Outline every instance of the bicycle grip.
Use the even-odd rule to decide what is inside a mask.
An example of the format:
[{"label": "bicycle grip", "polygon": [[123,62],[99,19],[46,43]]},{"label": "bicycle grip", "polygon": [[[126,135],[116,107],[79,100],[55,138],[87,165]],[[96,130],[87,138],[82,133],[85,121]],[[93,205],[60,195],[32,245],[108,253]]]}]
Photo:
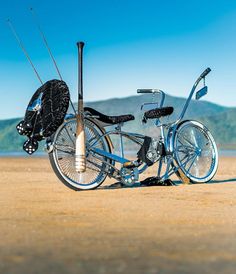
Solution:
[{"label": "bicycle grip", "polygon": [[200,76],[201,79],[206,77],[211,71],[210,67],[209,69],[208,67]]},{"label": "bicycle grip", "polygon": [[139,89],[138,88],[137,93],[141,93],[146,94],[153,93],[153,90],[151,89]]}]

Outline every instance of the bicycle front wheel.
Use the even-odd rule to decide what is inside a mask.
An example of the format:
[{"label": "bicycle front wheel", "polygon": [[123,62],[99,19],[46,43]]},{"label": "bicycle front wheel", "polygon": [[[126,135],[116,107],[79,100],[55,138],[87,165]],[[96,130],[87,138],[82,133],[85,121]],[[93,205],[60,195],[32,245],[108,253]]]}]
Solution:
[{"label": "bicycle front wheel", "polygon": [[51,165],[55,173],[62,183],[74,190],[84,190],[93,189],[97,187],[102,184],[108,174],[105,171],[106,163],[110,163],[110,160],[105,157],[98,155],[91,154],[88,148],[98,148],[111,153],[111,149],[108,142],[107,142],[106,138],[100,138],[102,134],[101,130],[90,120],[86,119],[85,120],[86,152],[86,170],[84,173],[80,173],[76,172],[75,167],[75,150],[76,128],[76,119],[70,119],[62,124],[56,132],[54,136],[53,143],[53,150],[49,153],[49,157]]},{"label": "bicycle front wheel", "polygon": [[173,151],[177,169],[176,174],[182,179],[180,175],[181,174],[188,178],[192,183],[205,183],[211,180],[214,176],[217,170],[218,164],[218,153],[217,149],[216,144],[213,137],[207,128],[202,124],[196,121],[183,121],[177,128],[175,132],[173,143]]}]

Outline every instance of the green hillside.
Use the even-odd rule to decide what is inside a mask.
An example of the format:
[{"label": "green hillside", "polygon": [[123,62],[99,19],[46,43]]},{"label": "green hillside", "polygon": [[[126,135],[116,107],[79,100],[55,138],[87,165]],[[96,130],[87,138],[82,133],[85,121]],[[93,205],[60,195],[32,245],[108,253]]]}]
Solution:
[{"label": "green hillside", "polygon": [[[153,96],[149,94],[147,95],[138,95],[125,98],[115,98],[103,101],[91,102],[86,105],[94,108],[106,114],[114,115],[127,114],[132,114],[135,116],[135,120],[125,124],[124,129],[135,132],[138,132],[148,134],[153,130],[153,122],[149,122],[146,126],[141,123],[143,114],[143,111],[140,110],[143,103],[148,102],[152,102]],[[187,112],[184,119],[197,119],[201,121],[203,117],[209,116],[209,120],[213,116],[231,110],[229,108],[222,106],[205,101],[201,101],[192,100],[190,104]],[[186,98],[175,97],[167,95],[165,99],[164,106],[174,106],[174,113],[169,117],[164,119],[168,122],[174,121],[178,118],[181,112],[186,101]],[[155,102],[161,98],[154,98]],[[203,120],[206,121],[206,125],[208,120]]]},{"label": "green hillside", "polygon": [[[138,95],[125,98],[115,98],[103,101],[93,102],[88,103],[87,105],[91,106],[98,110],[105,112],[104,113],[112,114],[133,113],[137,118],[137,114],[140,118],[142,114],[140,110],[141,105],[146,102],[158,102],[160,98],[156,97],[156,98],[151,95]],[[191,117],[197,117],[202,116],[203,112],[207,115],[210,115],[228,110],[226,107],[215,104],[205,101],[198,101],[192,100],[187,113],[186,116]],[[183,98],[175,97],[167,95],[165,99],[164,106],[174,106],[175,110],[171,116],[171,120],[175,119],[180,113],[187,99]]]},{"label": "green hillside", "polygon": [[16,128],[16,124],[22,119],[17,119],[1,120],[0,123],[0,151],[20,151],[22,148],[22,144],[23,138],[17,133]]},{"label": "green hillside", "polygon": [[[205,101],[192,101],[185,117],[187,119],[196,119],[202,122],[209,127],[218,143],[223,145],[226,144],[232,144],[236,143],[236,108],[229,108]],[[124,129],[130,131],[144,133],[148,135],[154,133],[153,124],[150,120],[145,126],[141,122],[143,112],[139,109],[144,102],[152,102],[152,95],[138,95],[125,98],[115,98],[107,100],[87,103],[86,105],[94,108],[106,114],[114,115],[127,114],[133,114],[137,118],[133,121],[126,123]],[[13,151],[21,151],[23,142],[26,139],[18,134],[15,128],[16,125],[20,119],[0,120],[0,152]],[[166,95],[165,106],[174,106],[175,110],[173,114],[168,119],[168,121],[172,121],[179,116],[186,99],[177,97],[167,96]]]},{"label": "green hillside", "polygon": [[213,115],[206,117],[201,117],[200,119],[203,123],[207,125],[207,126],[213,134],[215,139],[218,144],[225,145],[236,144],[236,110],[235,108],[233,109],[229,109],[228,111],[222,112],[217,115]]}]

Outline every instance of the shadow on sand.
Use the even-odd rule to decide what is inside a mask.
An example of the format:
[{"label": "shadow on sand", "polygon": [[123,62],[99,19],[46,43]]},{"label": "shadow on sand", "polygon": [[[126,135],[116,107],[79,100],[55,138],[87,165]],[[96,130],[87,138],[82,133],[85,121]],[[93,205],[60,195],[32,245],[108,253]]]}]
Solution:
[{"label": "shadow on sand", "polygon": [[[130,186],[125,186],[120,183],[121,182],[117,182],[113,184],[111,184],[111,185],[98,188],[97,190],[105,190],[120,189],[133,188],[154,187],[152,186],[159,187],[169,187],[171,186],[157,185],[153,185],[149,186],[143,185],[139,183],[135,183],[134,185]],[[228,178],[230,179],[220,180],[212,180],[206,184],[212,184],[229,183],[236,182],[236,178]],[[174,180],[172,186],[177,186],[182,185],[182,182],[178,180]],[[191,183],[188,185],[197,185],[195,184],[191,184]]]},{"label": "shadow on sand", "polygon": [[225,183],[236,182],[236,178],[228,178],[230,179],[220,180],[213,180],[209,182],[208,183],[208,184],[221,183]]}]

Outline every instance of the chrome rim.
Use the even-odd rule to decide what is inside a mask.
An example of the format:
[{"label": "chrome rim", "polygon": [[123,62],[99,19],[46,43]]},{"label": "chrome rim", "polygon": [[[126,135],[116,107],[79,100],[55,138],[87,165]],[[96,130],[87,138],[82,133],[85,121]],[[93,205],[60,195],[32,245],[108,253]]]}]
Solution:
[{"label": "chrome rim", "polygon": [[[105,157],[97,155],[95,157],[91,154],[87,152],[86,159],[86,172],[82,173],[76,172],[75,167],[75,149],[76,127],[76,119],[73,119],[66,122],[61,128],[55,136],[54,140],[54,144],[53,157],[57,168],[63,178],[70,184],[76,187],[90,188],[99,185],[105,179],[106,175],[103,171],[104,171],[106,165],[105,165],[104,161],[106,161]],[[103,138],[99,139],[100,136],[97,130],[95,125],[89,120],[85,120],[85,125],[86,147],[90,147],[92,145],[93,148],[98,148],[103,150],[107,150],[108,148],[107,144],[103,140]]]},{"label": "chrome rim", "polygon": [[196,181],[201,180],[205,181],[210,180],[215,173],[217,166],[218,156],[215,142],[209,131],[205,127],[199,123],[190,122],[182,125],[177,131],[175,142],[175,157],[177,161],[179,166],[186,176]]}]

